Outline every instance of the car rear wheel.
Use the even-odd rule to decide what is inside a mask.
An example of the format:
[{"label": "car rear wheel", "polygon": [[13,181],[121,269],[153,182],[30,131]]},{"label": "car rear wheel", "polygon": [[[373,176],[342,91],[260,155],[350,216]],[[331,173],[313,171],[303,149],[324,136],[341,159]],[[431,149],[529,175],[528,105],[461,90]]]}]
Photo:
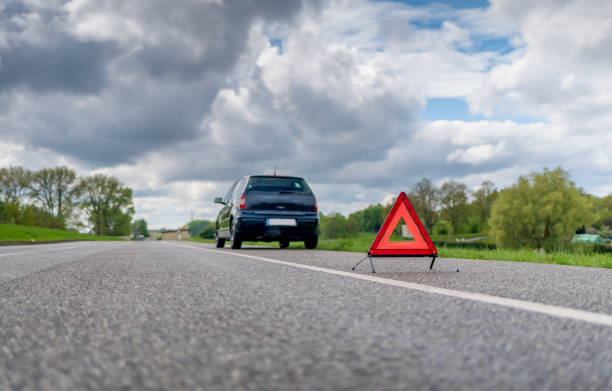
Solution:
[{"label": "car rear wheel", "polygon": [[240,249],[242,244],[242,240],[241,240],[237,231],[233,225],[233,223],[230,227],[231,233],[230,239],[231,243],[231,248],[234,249]]},{"label": "car rear wheel", "polygon": [[313,236],[308,238],[307,237],[304,241],[305,247],[307,249],[315,249],[318,243],[318,236]]},{"label": "car rear wheel", "polygon": [[217,248],[223,248],[225,244],[225,239],[221,239],[219,236],[218,231],[215,236],[215,244]]},{"label": "car rear wheel", "polygon": [[288,240],[280,240],[279,242],[279,246],[281,249],[288,248],[290,243],[290,241]]}]

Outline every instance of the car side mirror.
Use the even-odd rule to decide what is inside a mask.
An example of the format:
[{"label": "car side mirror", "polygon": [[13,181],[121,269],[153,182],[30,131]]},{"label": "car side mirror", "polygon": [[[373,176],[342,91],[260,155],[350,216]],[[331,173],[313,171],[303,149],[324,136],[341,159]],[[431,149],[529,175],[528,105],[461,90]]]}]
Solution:
[{"label": "car side mirror", "polygon": [[223,198],[219,197],[215,197],[217,198],[214,198],[214,203],[222,204],[226,204],[223,202]]}]

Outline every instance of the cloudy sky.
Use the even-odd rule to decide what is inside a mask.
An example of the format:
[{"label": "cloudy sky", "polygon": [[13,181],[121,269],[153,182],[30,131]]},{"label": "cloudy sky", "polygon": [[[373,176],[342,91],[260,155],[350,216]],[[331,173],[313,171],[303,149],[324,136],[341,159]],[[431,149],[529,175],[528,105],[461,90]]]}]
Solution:
[{"label": "cloudy sky", "polygon": [[573,181],[590,193],[600,196],[612,193],[612,4],[609,0],[454,0],[448,1],[152,0],[0,0],[0,166],[19,165],[32,169],[67,164],[83,175],[98,172],[114,175],[134,190],[137,217],[145,217],[152,228],[174,228],[187,222],[193,211],[195,217],[213,219],[218,208],[211,200],[224,194],[233,181],[243,175],[274,172],[305,177],[316,191],[321,211],[348,213],[407,189],[425,176],[440,184],[452,178],[474,188],[489,178],[500,188],[514,182],[519,175],[560,165],[571,173]]}]

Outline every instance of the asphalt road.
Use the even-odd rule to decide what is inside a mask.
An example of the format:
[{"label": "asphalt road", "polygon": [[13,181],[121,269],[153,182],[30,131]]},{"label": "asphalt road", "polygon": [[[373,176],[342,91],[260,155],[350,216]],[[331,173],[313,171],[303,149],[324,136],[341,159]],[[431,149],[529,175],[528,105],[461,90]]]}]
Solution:
[{"label": "asphalt road", "polygon": [[349,268],[360,259],[360,254],[302,250],[259,249],[217,250],[209,245],[187,242],[156,242],[82,243],[0,248],[0,390],[120,390],[124,389],[263,390],[415,390],[612,390],[612,270],[566,266],[446,259],[439,259],[431,272],[428,259],[376,259],[377,273],[373,279],[365,261],[356,273]]}]

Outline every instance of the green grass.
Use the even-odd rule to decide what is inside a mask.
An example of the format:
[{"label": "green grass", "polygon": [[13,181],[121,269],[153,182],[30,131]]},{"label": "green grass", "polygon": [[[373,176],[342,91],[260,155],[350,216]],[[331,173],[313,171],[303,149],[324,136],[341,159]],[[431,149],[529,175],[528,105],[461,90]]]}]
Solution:
[{"label": "green grass", "polygon": [[98,241],[121,240],[120,238],[108,236],[96,236],[65,230],[53,229],[37,227],[8,224],[0,224],[0,242],[20,242],[43,241],[74,240],[91,240]]},{"label": "green grass", "polygon": [[215,241],[214,239],[210,239],[194,238],[188,238],[183,240],[196,242],[209,243],[215,243]]},{"label": "green grass", "polygon": [[[540,263],[595,267],[612,268],[612,254],[576,253],[561,251],[549,253],[541,253],[526,249],[519,250],[505,249],[498,249],[492,250],[488,249],[458,248],[450,248],[442,246],[436,248],[442,258],[454,258],[524,262]],[[338,239],[320,239],[317,248],[321,250],[358,252],[367,253],[375,235],[368,233],[360,233],[354,237]],[[245,245],[258,245],[263,246],[278,247],[278,242],[246,242]],[[304,248],[303,242],[292,242],[289,248]],[[194,241],[214,243],[212,239],[190,239]],[[455,238],[460,237],[468,238],[470,236],[455,235]],[[472,237],[484,236],[481,234],[476,234]]]},{"label": "green grass", "polygon": [[499,249],[491,250],[487,249],[451,248],[442,247],[438,249],[440,257],[455,258],[474,259],[497,260],[520,262],[542,263],[566,265],[612,268],[612,254],[598,254],[594,253],[578,254],[564,251],[545,253],[541,253],[528,249],[513,250],[509,249]]}]

